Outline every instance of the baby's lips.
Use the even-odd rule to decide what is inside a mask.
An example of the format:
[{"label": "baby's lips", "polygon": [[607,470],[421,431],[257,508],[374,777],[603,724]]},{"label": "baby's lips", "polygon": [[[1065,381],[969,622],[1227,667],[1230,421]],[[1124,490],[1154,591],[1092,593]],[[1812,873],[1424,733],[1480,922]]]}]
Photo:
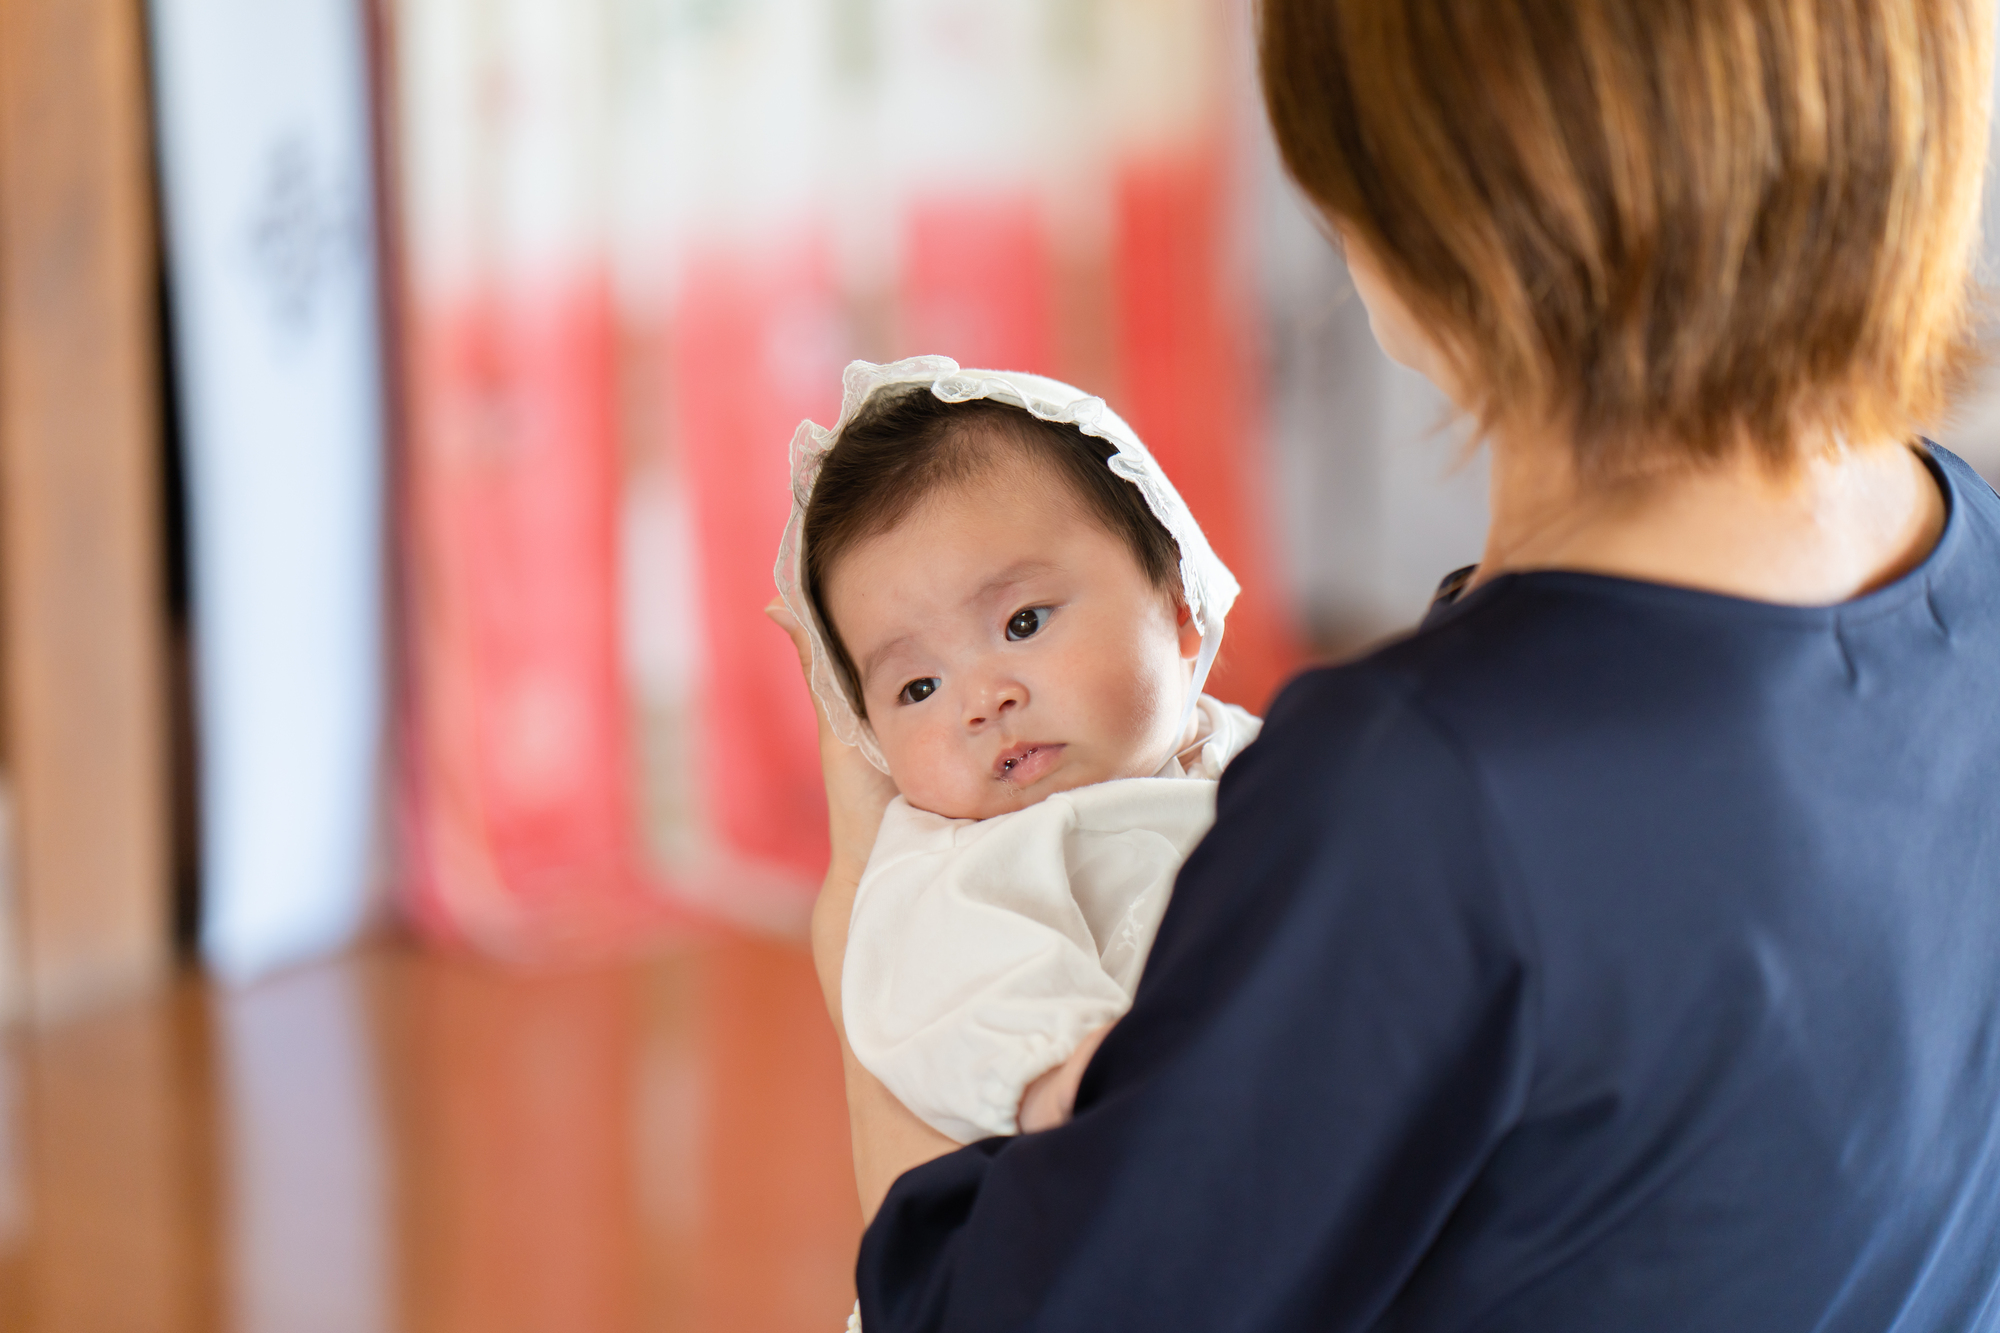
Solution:
[{"label": "baby's lips", "polygon": [[1051,742],[1022,743],[1002,752],[996,759],[993,766],[993,774],[996,780],[1019,786],[1031,785],[1052,770],[1059,761],[1064,744]]}]

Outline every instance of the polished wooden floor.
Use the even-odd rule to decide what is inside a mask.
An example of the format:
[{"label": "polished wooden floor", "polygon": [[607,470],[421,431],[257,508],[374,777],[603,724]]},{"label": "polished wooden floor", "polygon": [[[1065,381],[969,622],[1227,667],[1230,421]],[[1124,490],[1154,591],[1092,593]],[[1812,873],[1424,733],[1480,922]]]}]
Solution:
[{"label": "polished wooden floor", "polygon": [[189,978],[170,995],[7,1041],[0,1064],[0,1329],[10,1333],[182,1333],[592,1333],[642,1329],[710,1333],[836,1333],[847,1316],[858,1227],[837,1058],[806,954],[788,944],[725,936],[686,944],[653,964],[531,978],[388,945],[232,992]]}]

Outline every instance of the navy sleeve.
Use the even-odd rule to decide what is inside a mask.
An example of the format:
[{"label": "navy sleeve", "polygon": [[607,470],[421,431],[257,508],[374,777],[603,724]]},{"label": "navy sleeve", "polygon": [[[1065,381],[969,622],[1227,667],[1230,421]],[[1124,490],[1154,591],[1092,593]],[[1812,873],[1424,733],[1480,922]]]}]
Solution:
[{"label": "navy sleeve", "polygon": [[1217,824],[1185,866],[1134,1005],[1089,1066],[1073,1122],[1052,1132],[975,1144],[903,1175],[865,1236],[856,1275],[867,1333],[1018,1329],[1098,1333],[1111,1329],[1366,1329],[1381,1317],[1524,1104],[1533,1056],[1535,992],[1529,929],[1513,899],[1473,772],[1386,672],[1362,664],[1303,676],[1275,704],[1260,740],[1234,762],[1220,785]]}]

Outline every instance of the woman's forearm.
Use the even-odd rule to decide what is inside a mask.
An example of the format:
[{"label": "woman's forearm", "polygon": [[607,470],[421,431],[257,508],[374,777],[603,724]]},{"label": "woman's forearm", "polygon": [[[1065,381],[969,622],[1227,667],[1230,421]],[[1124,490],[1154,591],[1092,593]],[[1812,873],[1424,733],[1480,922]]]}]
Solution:
[{"label": "woman's forearm", "polygon": [[812,916],[812,940],[814,956],[825,999],[842,1054],[857,1186],[864,1223],[871,1221],[894,1181],[907,1170],[958,1148],[954,1141],[930,1127],[893,1096],[855,1057],[847,1040],[841,1008],[841,970],[857,877],[836,870],[828,874]]},{"label": "woman's forearm", "polygon": [[960,1145],[923,1122],[858,1062],[842,1038],[842,1048],[856,1178],[864,1225],[872,1220],[895,1181],[908,1170],[956,1150]]},{"label": "woman's forearm", "polygon": [[[858,1192],[864,1221],[871,1220],[894,1181],[907,1170],[956,1149],[957,1143],[932,1129],[901,1103],[857,1061],[848,1043],[841,1008],[841,975],[854,897],[885,810],[896,795],[895,785],[856,750],[835,738],[823,707],[814,697],[828,806],[830,866],[811,918],[811,938],[816,969],[842,1055]],[[765,610],[792,640],[804,676],[810,680],[812,651],[800,624],[776,598]]]}]

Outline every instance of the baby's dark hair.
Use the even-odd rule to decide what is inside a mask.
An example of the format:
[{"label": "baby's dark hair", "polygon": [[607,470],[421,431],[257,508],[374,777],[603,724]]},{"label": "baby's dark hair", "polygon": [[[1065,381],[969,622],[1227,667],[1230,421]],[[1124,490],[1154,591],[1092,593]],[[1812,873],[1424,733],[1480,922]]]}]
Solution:
[{"label": "baby's dark hair", "polygon": [[974,481],[993,464],[992,440],[1003,440],[1052,472],[1107,531],[1127,544],[1147,579],[1166,593],[1181,595],[1179,545],[1147,505],[1137,487],[1112,473],[1107,464],[1117,447],[1071,425],[1045,421],[1019,407],[991,399],[946,403],[923,385],[878,393],[841,433],[824,458],[803,521],[801,565],[805,591],[821,621],[838,674],[859,716],[867,717],[856,666],[826,608],[825,577],[843,555],[861,543],[894,527],[937,490]]}]

